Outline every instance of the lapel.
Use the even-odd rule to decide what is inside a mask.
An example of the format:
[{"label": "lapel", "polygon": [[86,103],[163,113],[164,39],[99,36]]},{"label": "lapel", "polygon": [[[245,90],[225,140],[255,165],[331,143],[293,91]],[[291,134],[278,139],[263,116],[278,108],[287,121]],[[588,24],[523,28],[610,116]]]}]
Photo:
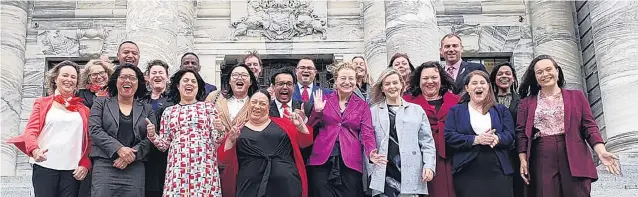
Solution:
[{"label": "lapel", "polygon": [[385,138],[389,136],[389,129],[390,125],[389,116],[389,112],[387,106],[387,104],[384,100],[383,102],[376,106],[378,110],[378,113],[376,113],[377,116],[381,126],[383,133],[383,138],[381,139],[385,140]]},{"label": "lapel", "polygon": [[329,105],[338,117],[341,117],[340,107],[339,104],[339,100],[338,93],[336,93],[329,97],[328,98],[326,104],[328,107]]},{"label": "lapel", "polygon": [[465,130],[469,131],[468,135],[469,134],[471,134],[476,135],[471,126],[469,107],[469,105],[466,101],[466,103],[461,104],[460,111],[461,109],[460,117],[459,121],[456,123],[460,123],[460,131]]},{"label": "lapel", "polygon": [[571,118],[570,120],[571,110],[571,106],[580,106],[578,105],[574,105],[574,103],[572,101],[573,98],[571,94],[568,93],[571,93],[564,89],[561,89],[561,93],[563,98],[564,110],[564,131],[568,131],[569,130],[570,122]]},{"label": "lapel", "polygon": [[443,96],[443,103],[439,110],[437,114],[437,118],[440,120],[445,120],[447,114],[452,107],[458,103],[458,100],[454,94],[450,92],[446,92]]},{"label": "lapel", "polygon": [[500,114],[496,108],[497,107],[492,107],[489,111],[490,114],[491,124],[492,129],[496,129],[496,133],[499,133],[501,130],[500,122],[500,118],[499,116]]},{"label": "lapel", "polygon": [[[354,110],[358,109],[358,104],[360,100],[361,99],[357,96],[353,94],[352,93],[349,99],[348,98],[348,103],[345,110],[344,111],[342,118],[346,117]],[[338,96],[337,98],[337,105],[338,103]],[[337,107],[339,108],[338,104]]]},{"label": "lapel", "polygon": [[[269,111],[270,109],[269,113],[271,117],[281,117],[281,114],[280,116],[278,108],[276,102],[277,101],[272,101],[270,105]],[[294,101],[293,102],[294,104]]]},{"label": "lapel", "polygon": [[293,93],[293,100],[301,100],[301,87],[297,84],[295,84],[295,89]]},{"label": "lapel", "polygon": [[320,87],[315,84],[314,84],[312,89],[310,93],[309,91],[309,101],[307,102],[313,102],[314,100],[314,94],[316,90],[320,88]]},{"label": "lapel", "polygon": [[138,122],[141,118],[142,112],[144,111],[144,107],[142,103],[136,100],[134,100],[133,105],[133,129],[136,134],[138,132],[136,128],[136,126]]},{"label": "lapel", "polygon": [[512,99],[510,103],[510,106],[507,107],[510,109],[518,110],[516,108],[520,101],[520,97],[516,92],[512,92]]},{"label": "lapel", "polygon": [[[118,128],[119,128],[119,110],[118,101],[117,97],[112,97],[107,100],[107,104],[106,106],[111,114],[112,117],[115,123],[115,127]],[[116,128],[116,132],[117,134],[117,130]]]},{"label": "lapel", "polygon": [[462,61],[459,67],[459,68],[456,78],[455,83],[457,84],[462,83],[463,74],[465,71],[468,63],[464,61],[460,60]]},{"label": "lapel", "polygon": [[[528,99],[529,105],[528,110],[526,116],[527,116],[526,127],[526,135],[531,139],[532,135],[532,132],[534,125],[535,112],[537,107],[537,104],[538,98],[535,94],[535,96],[529,96],[529,101]],[[530,141],[529,143],[531,143],[531,140]]]}]

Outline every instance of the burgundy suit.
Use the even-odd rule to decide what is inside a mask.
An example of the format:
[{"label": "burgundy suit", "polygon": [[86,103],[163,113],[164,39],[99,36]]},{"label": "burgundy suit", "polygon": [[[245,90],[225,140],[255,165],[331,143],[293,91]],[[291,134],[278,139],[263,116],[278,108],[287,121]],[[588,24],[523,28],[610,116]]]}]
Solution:
[{"label": "burgundy suit", "polygon": [[[527,153],[527,160],[529,164],[532,182],[536,180],[537,184],[532,183],[531,190],[537,190],[536,196],[559,196],[561,195],[539,194],[538,192],[546,193],[555,190],[561,186],[565,190],[571,190],[568,188],[579,188],[586,191],[563,191],[563,196],[589,196],[590,184],[598,178],[595,164],[590,151],[587,146],[588,143],[591,147],[599,143],[603,143],[603,140],[599,132],[597,124],[593,116],[587,100],[581,91],[563,89],[562,94],[564,106],[564,126],[565,134],[558,139],[554,136],[532,139],[533,133],[535,113],[537,106],[537,95],[529,96],[521,100],[518,111],[516,132],[518,141],[517,144],[517,149],[519,153]],[[554,181],[551,176],[557,177],[559,175],[543,174],[536,173],[532,170],[538,169],[542,169],[544,174],[547,168],[560,168],[552,170],[559,171],[561,181],[557,184],[548,184],[548,182]],[[553,151],[556,159],[533,155],[543,155],[547,153],[547,150]],[[541,190],[538,187],[546,187]],[[547,143],[551,143],[550,147]]]},{"label": "burgundy suit", "polygon": [[411,95],[406,95],[402,98],[407,101],[421,106],[427,114],[431,127],[437,153],[436,162],[436,174],[433,180],[427,184],[430,197],[454,197],[455,195],[452,179],[452,165],[451,158],[447,158],[444,134],[445,122],[450,108],[457,104],[459,100],[459,97],[451,92],[446,92],[443,96],[443,103],[437,113],[435,106],[430,105],[423,95],[415,97]]}]

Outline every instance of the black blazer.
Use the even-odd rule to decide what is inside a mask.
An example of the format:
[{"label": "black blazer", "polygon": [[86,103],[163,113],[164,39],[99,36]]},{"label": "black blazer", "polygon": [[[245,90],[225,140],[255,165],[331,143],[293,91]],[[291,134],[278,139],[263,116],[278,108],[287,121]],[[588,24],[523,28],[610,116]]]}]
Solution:
[{"label": "black blazer", "polygon": [[76,96],[83,99],[83,104],[89,108],[89,109],[92,107],[94,99],[96,98],[95,93],[92,92],[88,89],[81,89],[77,91]]},{"label": "black blazer", "polygon": [[[99,97],[94,101],[89,120],[89,126],[90,136],[93,142],[90,157],[94,158],[115,159],[117,154],[117,150],[124,146],[117,140],[117,136],[119,125],[119,106],[117,97]],[[136,161],[145,161],[151,143],[147,138],[146,123],[145,118],[152,120],[156,120],[155,115],[150,105],[146,104],[139,100],[135,99],[133,103],[133,130],[137,144],[130,148],[136,149]]]},{"label": "black blazer", "polygon": [[508,107],[511,113],[513,120],[517,121],[517,115],[518,107],[520,103],[521,98],[520,97],[517,92],[512,92],[512,101],[511,99],[510,104]]},{"label": "black blazer", "polygon": [[458,95],[464,88],[464,80],[467,75],[471,72],[477,70],[481,70],[485,72],[487,72],[485,66],[479,63],[475,63],[463,61],[460,66],[457,75],[455,82],[455,88],[453,92],[453,93]]},{"label": "black blazer", "polygon": [[[274,100],[270,102],[269,116],[274,117],[281,118],[281,114],[280,114],[275,101]],[[308,103],[304,103],[304,111],[305,115],[307,118],[310,117],[311,111],[313,108],[313,104]],[[301,105],[303,102],[295,100],[292,100],[292,107],[291,105],[292,110],[301,109]]]},{"label": "black blazer", "polygon": [[[146,172],[145,191],[157,191],[161,192],[163,190],[166,171],[168,151],[163,152],[158,150],[152,143],[149,146],[149,151],[147,157],[146,166],[145,168]],[[168,96],[166,92],[162,94],[158,100],[158,109],[154,112],[156,119],[152,120],[155,125],[159,125],[162,117],[163,111],[168,107],[174,105],[174,103],[168,101]],[[149,93],[142,98],[142,102],[151,105],[151,94]],[[156,126],[157,131],[159,134],[159,126]]]}]

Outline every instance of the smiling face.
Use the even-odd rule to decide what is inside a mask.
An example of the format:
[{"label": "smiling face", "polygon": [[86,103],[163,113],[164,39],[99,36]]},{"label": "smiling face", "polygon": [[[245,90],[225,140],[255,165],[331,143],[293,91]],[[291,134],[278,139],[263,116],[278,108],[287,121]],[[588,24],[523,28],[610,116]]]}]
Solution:
[{"label": "smiling face", "polygon": [[409,62],[406,58],[402,57],[397,57],[392,63],[392,67],[397,70],[400,75],[405,78],[405,77],[409,76],[409,75],[411,72],[409,64]]},{"label": "smiling face", "polygon": [[231,72],[230,76],[230,80],[229,82],[232,90],[235,95],[247,95],[249,87],[250,87],[251,83],[250,76],[247,69],[243,67],[239,66],[234,68]]},{"label": "smiling face", "polygon": [[470,96],[470,100],[473,102],[477,103],[481,103],[486,100],[487,96],[489,96],[488,94],[490,86],[486,78],[480,75],[476,74],[470,78],[469,84],[465,86],[466,90]]},{"label": "smiling face", "polygon": [[274,93],[277,100],[281,103],[288,103],[291,99],[291,97],[293,93],[293,86],[295,85],[293,82],[293,78],[291,75],[287,74],[280,74],[276,76],[273,89],[274,89]]},{"label": "smiling face", "polygon": [[72,95],[76,88],[78,79],[77,78],[77,72],[74,67],[70,66],[64,66],[60,68],[59,73],[55,80],[56,88],[56,90],[60,92],[60,94],[65,95]]},{"label": "smiling face", "polygon": [[558,74],[559,76],[558,70],[551,60],[547,59],[545,59],[538,61],[534,66],[534,70],[536,79],[541,88],[550,88],[554,86],[557,86],[558,78],[559,80]]},{"label": "smiling face", "polygon": [[439,71],[437,68],[424,68],[421,73],[420,82],[420,87],[422,92],[426,97],[430,97],[430,98],[439,96],[440,92],[441,84],[441,79]]},{"label": "smiling face", "polygon": [[302,85],[309,85],[313,83],[316,75],[316,69],[314,64],[312,60],[307,59],[303,59],[301,60],[300,60],[296,68],[296,72],[297,78]]},{"label": "smiling face", "polygon": [[159,65],[155,65],[150,68],[149,75],[149,81],[151,88],[155,89],[158,88],[165,88],[168,80],[168,76],[165,68]]},{"label": "smiling face", "polygon": [[448,64],[452,64],[458,62],[461,58],[463,47],[460,39],[454,36],[450,36],[452,37],[446,37],[442,40],[441,45],[440,52],[440,56],[443,57]]},{"label": "smiling face", "polygon": [[260,92],[256,92],[250,99],[250,105],[249,116],[250,120],[257,121],[261,120],[268,117],[269,113],[269,105],[270,103],[268,97],[264,94]]},{"label": "smiling face", "polygon": [[340,94],[341,93],[350,93],[355,90],[354,89],[356,86],[356,74],[355,70],[347,68],[345,68],[338,71],[337,76],[335,83]]},{"label": "smiling face", "polygon": [[120,74],[117,79],[117,83],[118,95],[123,97],[126,98],[130,98],[134,96],[136,91],[137,91],[138,85],[138,79],[134,70],[129,68],[125,68],[120,71]]},{"label": "smiling face", "polygon": [[198,85],[197,80],[194,74],[190,72],[186,72],[181,78],[179,82],[178,89],[180,96],[180,100],[183,101],[191,101],[195,99],[198,92]]},{"label": "smiling face", "polygon": [[139,62],[140,55],[139,54],[139,49],[135,44],[129,43],[125,43],[123,44],[122,44],[118,51],[117,55],[118,61],[119,59],[120,64],[128,63],[137,66]]},{"label": "smiling face", "polygon": [[106,70],[100,65],[91,65],[89,68],[90,71],[89,76],[89,84],[93,84],[101,86],[105,86],[107,84],[108,80],[108,74]]},{"label": "smiling face", "polygon": [[356,58],[352,60],[353,65],[354,64],[357,75],[357,79],[358,77],[360,79],[365,77],[367,73],[367,66],[365,62],[362,58]]},{"label": "smiling face", "polygon": [[514,80],[512,69],[508,66],[501,66],[498,70],[496,76],[495,82],[498,88],[506,90],[512,86],[515,79]]},{"label": "smiling face", "polygon": [[197,72],[199,72],[201,68],[198,58],[194,55],[190,54],[188,55],[187,55],[182,58],[181,67],[180,69],[191,69]]},{"label": "smiling face", "polygon": [[388,76],[383,80],[382,85],[382,91],[387,98],[391,99],[395,99],[400,97],[402,93],[403,85],[398,74],[393,74]]},{"label": "smiling face", "polygon": [[245,63],[253,73],[256,76],[260,76],[262,71],[262,66],[260,63],[258,58],[254,56],[252,56],[250,57],[245,59]]}]

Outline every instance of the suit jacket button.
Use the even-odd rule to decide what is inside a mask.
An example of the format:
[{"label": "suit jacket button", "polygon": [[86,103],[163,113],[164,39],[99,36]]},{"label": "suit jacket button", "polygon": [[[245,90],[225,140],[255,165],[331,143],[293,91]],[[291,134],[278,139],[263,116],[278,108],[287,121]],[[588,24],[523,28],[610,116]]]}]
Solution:
[{"label": "suit jacket button", "polygon": [[412,151],[412,154],[415,155],[416,155],[416,151]]}]

